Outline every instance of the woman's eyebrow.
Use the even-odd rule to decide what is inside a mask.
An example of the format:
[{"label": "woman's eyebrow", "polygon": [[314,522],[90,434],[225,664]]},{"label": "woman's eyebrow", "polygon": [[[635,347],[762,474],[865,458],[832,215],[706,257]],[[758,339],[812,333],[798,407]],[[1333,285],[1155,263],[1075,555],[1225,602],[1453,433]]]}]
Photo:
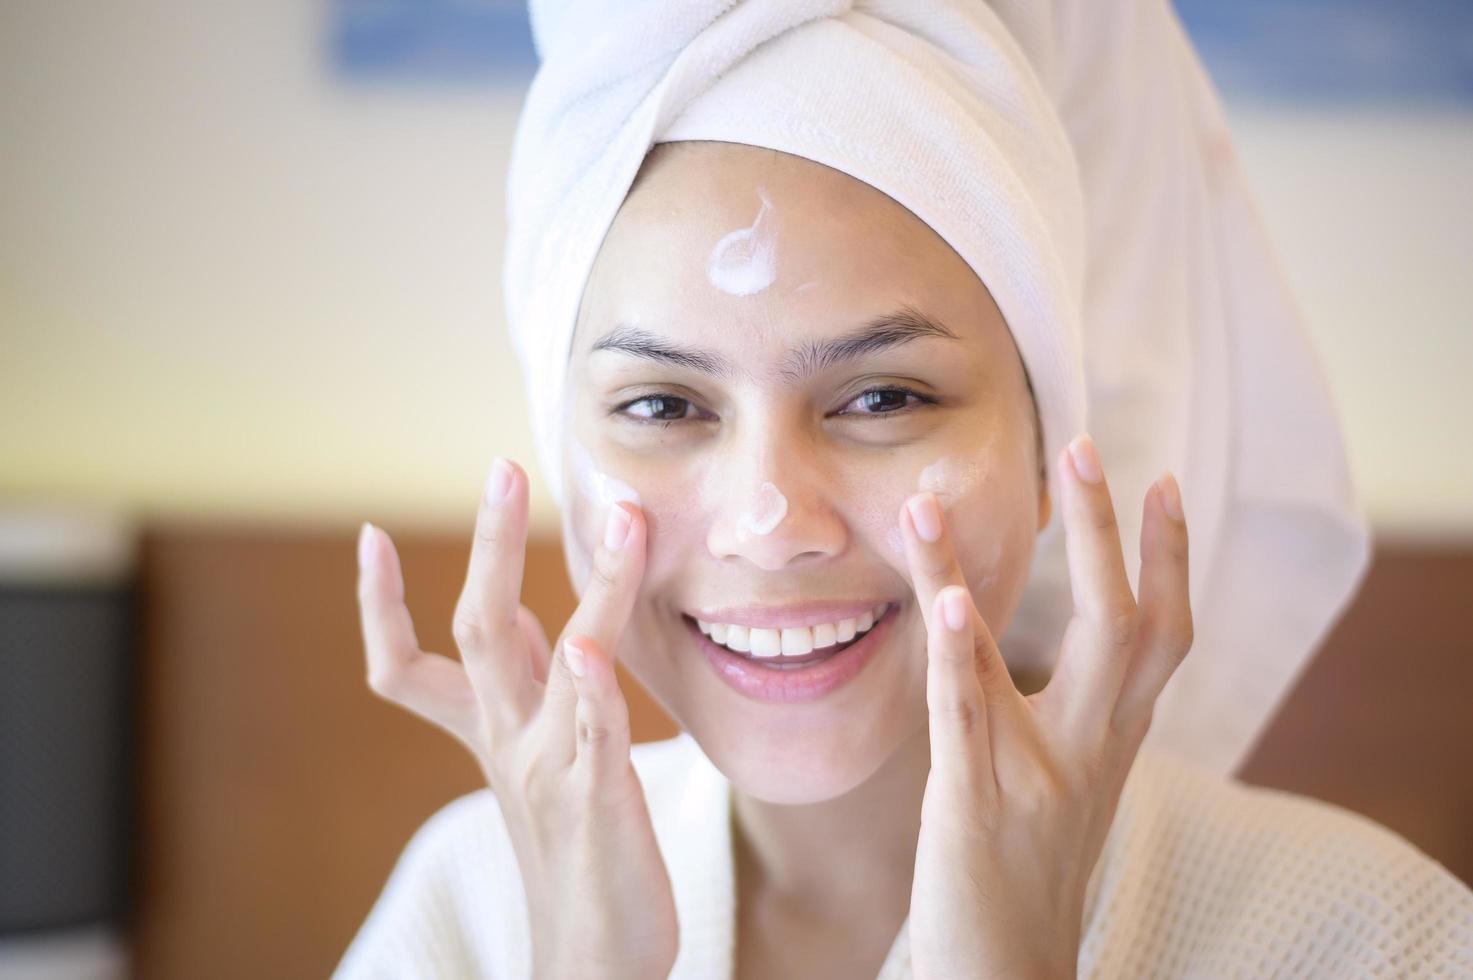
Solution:
[{"label": "woman's eyebrow", "polygon": [[722,355],[675,343],[643,329],[620,324],[595,342],[590,349],[590,353],[602,350],[618,351],[629,355],[723,377],[729,376],[733,371],[730,362]]},{"label": "woman's eyebrow", "polygon": [[796,384],[845,360],[855,359],[896,347],[914,340],[931,337],[960,340],[958,336],[939,321],[906,304],[892,312],[875,317],[860,328],[835,338],[800,344],[785,357],[782,377]]},{"label": "woman's eyebrow", "polygon": [[[800,344],[787,354],[780,370],[783,379],[796,383],[842,362],[896,347],[914,340],[929,337],[960,340],[956,334],[939,321],[906,304],[894,311],[875,317],[859,328],[837,337]],[[619,325],[595,342],[589,352],[608,350],[727,378],[737,372],[730,360],[721,354],[676,343],[641,328]]]}]

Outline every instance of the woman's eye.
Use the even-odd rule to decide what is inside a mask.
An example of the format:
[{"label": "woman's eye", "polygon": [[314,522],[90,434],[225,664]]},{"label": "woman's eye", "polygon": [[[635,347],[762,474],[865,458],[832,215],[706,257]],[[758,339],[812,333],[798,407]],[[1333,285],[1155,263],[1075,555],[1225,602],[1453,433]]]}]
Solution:
[{"label": "woman's eye", "polygon": [[[930,403],[929,399],[910,389],[898,387],[871,388],[863,392],[848,404],[840,414],[891,414],[913,407],[912,399],[921,404]],[[854,412],[847,411],[853,406],[858,406],[858,410]]]},{"label": "woman's eye", "polygon": [[689,400],[673,396],[663,395],[650,395],[633,400],[620,406],[620,411],[638,420],[660,422],[671,422],[693,417],[693,405]]},{"label": "woman's eye", "polygon": [[[708,418],[692,400],[675,395],[657,393],[639,397],[618,405],[614,412],[634,422],[665,424]],[[888,415],[905,414],[919,405],[932,404],[936,400],[908,388],[891,386],[873,388],[862,392],[840,410],[839,415]]]}]

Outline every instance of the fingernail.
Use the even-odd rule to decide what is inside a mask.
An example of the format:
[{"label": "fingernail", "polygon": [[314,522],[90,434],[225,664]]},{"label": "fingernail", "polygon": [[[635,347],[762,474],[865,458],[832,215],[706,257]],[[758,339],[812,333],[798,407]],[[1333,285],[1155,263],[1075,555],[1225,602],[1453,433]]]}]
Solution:
[{"label": "fingernail", "polygon": [[510,465],[504,458],[496,457],[491,467],[486,486],[485,494],[487,502],[493,504],[499,503],[507,497],[511,486],[512,478],[512,471]]},{"label": "fingernail", "polygon": [[1072,441],[1068,447],[1075,471],[1082,480],[1090,484],[1099,484],[1103,477],[1100,463],[1096,448],[1089,434],[1081,434]]},{"label": "fingernail", "polygon": [[586,663],[586,653],[570,641],[564,641],[563,649],[566,661],[571,672],[578,677],[585,677]]},{"label": "fingernail", "polygon": [[1161,492],[1162,504],[1167,514],[1173,519],[1179,521],[1185,520],[1179,486],[1173,474],[1168,471],[1161,476],[1157,482]]},{"label": "fingernail", "polygon": [[372,525],[365,521],[361,526],[357,544],[358,560],[361,568],[366,567],[369,561],[372,545]]},{"label": "fingernail", "polygon": [[627,540],[631,524],[631,518],[627,511],[616,503],[611,506],[606,523],[604,539],[604,547],[610,551],[620,551]]},{"label": "fingernail", "polygon": [[930,493],[922,493],[907,500],[907,508],[918,535],[925,541],[935,543],[941,537],[941,515],[936,497]]},{"label": "fingernail", "polygon": [[953,586],[946,589],[942,598],[944,620],[947,627],[954,632],[960,632],[964,627],[967,619],[966,594],[960,587]]}]

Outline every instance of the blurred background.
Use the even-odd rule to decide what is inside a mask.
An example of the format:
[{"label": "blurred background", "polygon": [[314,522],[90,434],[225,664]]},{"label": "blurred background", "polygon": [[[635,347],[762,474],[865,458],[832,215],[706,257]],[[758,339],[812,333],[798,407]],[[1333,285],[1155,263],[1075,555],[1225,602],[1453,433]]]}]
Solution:
[{"label": "blurred background", "polygon": [[[492,0],[271,0],[225,5],[156,0],[114,5],[10,0],[0,17],[0,976],[324,976],[358,927],[410,833],[441,804],[478,786],[477,768],[449,738],[371,696],[365,684],[354,594],[354,533],[365,518],[388,529],[400,546],[421,642],[446,652],[480,482],[493,454],[516,457],[540,485],[516,366],[503,331],[500,287],[505,171],[516,115],[536,64],[524,8]],[[1240,776],[1347,806],[1395,829],[1467,881],[1473,881],[1473,725],[1465,704],[1473,682],[1473,473],[1473,329],[1473,6],[1461,0],[1178,0],[1176,8],[1222,92],[1241,156],[1340,403],[1358,485],[1377,534],[1376,559],[1359,598],[1306,673]],[[551,501],[538,494],[526,602],[559,623],[571,608]],[[636,738],[666,738],[674,729],[634,690]]]}]

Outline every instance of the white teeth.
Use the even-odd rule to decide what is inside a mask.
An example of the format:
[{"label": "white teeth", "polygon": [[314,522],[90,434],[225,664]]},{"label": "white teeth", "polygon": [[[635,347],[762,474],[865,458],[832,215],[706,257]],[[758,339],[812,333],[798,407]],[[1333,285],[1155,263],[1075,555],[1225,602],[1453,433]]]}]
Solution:
[{"label": "white teeth", "polygon": [[815,647],[814,634],[813,629],[806,627],[784,628],[781,632],[781,653],[785,656],[801,656],[811,653]]},{"label": "white teeth", "polygon": [[779,630],[767,628],[752,628],[750,632],[751,652],[754,657],[776,657],[782,653],[780,635]]},{"label": "white teeth", "polygon": [[847,643],[870,630],[884,614],[888,604],[881,603],[859,616],[807,627],[758,628],[696,620],[699,629],[715,642],[739,653],[748,653],[755,658],[799,657],[840,644]]}]

